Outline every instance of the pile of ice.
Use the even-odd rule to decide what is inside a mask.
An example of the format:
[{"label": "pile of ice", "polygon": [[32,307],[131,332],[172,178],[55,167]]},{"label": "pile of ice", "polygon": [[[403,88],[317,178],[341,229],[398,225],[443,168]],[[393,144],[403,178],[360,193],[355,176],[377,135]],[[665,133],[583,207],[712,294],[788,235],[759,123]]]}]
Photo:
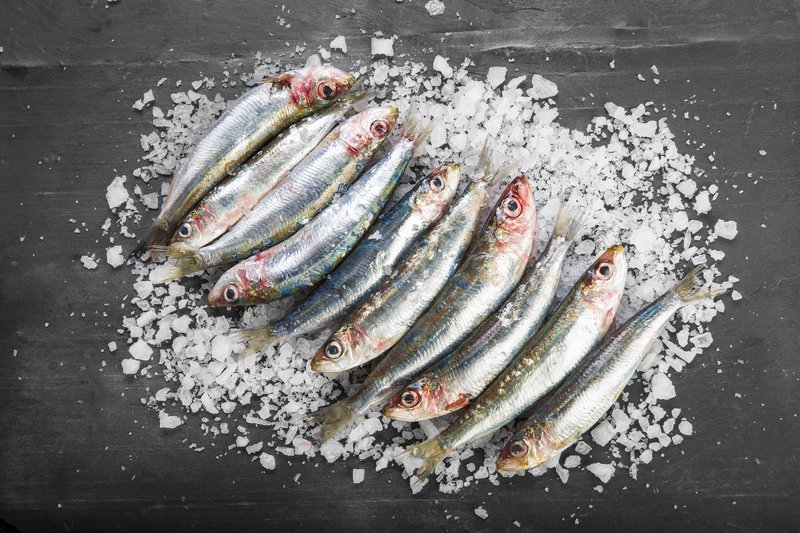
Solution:
[{"label": "pile of ice", "polygon": [[[490,136],[496,154],[522,162],[519,170],[532,178],[540,219],[540,246],[546,241],[560,202],[568,199],[589,213],[590,226],[567,261],[559,296],[563,295],[597,254],[615,241],[626,243],[631,269],[619,319],[624,319],[674,284],[680,273],[697,264],[711,265],[702,273],[708,282],[721,277],[717,265],[725,254],[712,246],[717,238],[732,239],[737,234],[735,221],[706,222],[718,193],[716,185],[704,187],[693,157],[680,152],[664,116],[649,102],[628,110],[611,103],[582,130],[568,129],[558,124],[557,85],[539,75],[510,77],[506,67],[491,67],[485,80],[470,73],[470,59],[457,64],[437,55],[431,65],[387,59],[356,67],[378,89],[379,99],[395,102],[406,117],[411,108],[424,117],[435,118],[435,127],[406,178],[409,184],[428,169],[448,159],[465,163],[467,176],[474,170],[480,145]],[[449,419],[412,424],[385,419],[375,412],[356,424],[342,441],[315,445],[306,415],[356,389],[365,370],[331,376],[310,372],[307,362],[328,333],[288,341],[258,357],[237,362],[231,357],[242,349],[224,336],[232,326],[250,327],[281,316],[289,305],[288,301],[247,309],[234,321],[205,304],[205,295],[216,273],[204,275],[199,289],[196,280],[156,285],[151,281],[165,265],[128,261],[136,280],[131,313],[122,321],[129,345],[119,350],[121,370],[142,380],[160,376],[170,384],[146,399],[164,428],[174,428],[185,422],[201,424],[206,434],[250,455],[257,467],[271,470],[288,462],[283,457],[304,456],[330,462],[354,456],[380,470],[388,467],[406,444],[437,433]],[[565,483],[571,471],[583,467],[605,484],[623,467],[635,479],[639,463],[648,463],[666,447],[678,445],[693,429],[678,407],[662,407],[676,396],[676,375],[712,344],[708,324],[725,309],[724,302],[705,302],[683,310],[640,366],[641,392],[626,392],[616,407],[583,440],[547,465],[531,470],[537,477],[552,468]],[[132,171],[132,179],[117,175],[108,187],[107,200],[114,215],[102,227],[110,242],[106,261],[114,268],[122,264],[122,250],[134,247],[129,223],[148,224],[158,203],[149,181],[158,178],[163,195],[169,177],[197,139],[227,105],[210,78],[193,81],[190,89],[171,94],[171,102],[158,102],[149,90],[133,107],[152,115],[153,131],[140,137],[145,165]],[[437,471],[440,491],[452,492],[484,479],[496,485],[501,481],[494,467],[499,448],[510,434],[508,429],[448,459]],[[252,84],[269,74],[291,66],[257,56],[254,70],[239,65],[224,72],[223,87]],[[391,59],[393,39],[373,39],[373,52]],[[330,52],[320,48],[307,62],[314,63],[330,58]],[[338,36],[329,47],[347,52],[345,39]],[[364,480],[364,468],[353,470],[354,483]],[[97,267],[96,257],[81,258],[87,268]],[[721,284],[728,287],[737,279],[730,277]],[[191,443],[192,449],[203,450],[202,443]],[[404,476],[415,466],[405,463]]]}]

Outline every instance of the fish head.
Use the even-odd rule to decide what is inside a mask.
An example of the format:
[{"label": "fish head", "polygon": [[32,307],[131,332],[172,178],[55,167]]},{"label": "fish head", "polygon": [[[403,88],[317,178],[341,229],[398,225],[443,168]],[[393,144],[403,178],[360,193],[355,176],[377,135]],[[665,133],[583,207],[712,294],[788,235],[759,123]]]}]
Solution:
[{"label": "fish head", "polygon": [[259,268],[259,262],[256,257],[240,263],[231,268],[223,274],[210,291],[208,297],[209,304],[216,307],[223,307],[246,306],[273,300],[280,297],[277,290],[268,279],[264,277]]},{"label": "fish head", "polygon": [[529,181],[525,176],[518,176],[510,182],[503,192],[495,208],[494,217],[491,222],[499,245],[505,247],[517,244],[524,246],[529,250],[534,240],[537,214],[532,191]]},{"label": "fish head", "polygon": [[350,324],[346,324],[337,331],[317,350],[310,363],[311,369],[316,372],[340,372],[358,365],[358,349],[364,337],[363,331],[357,326]]},{"label": "fish head", "polygon": [[191,211],[183,220],[174,233],[169,244],[178,249],[193,249],[198,247],[205,243],[204,238],[204,233],[209,224],[214,222],[214,216],[206,209],[201,207]]},{"label": "fish head", "polygon": [[337,68],[327,65],[317,65],[303,68],[283,73],[277,76],[271,77],[266,80],[280,87],[288,87],[292,101],[296,107],[314,111],[324,108],[347,92],[354,84],[356,80],[354,76]]},{"label": "fish head", "polygon": [[607,327],[611,325],[622,296],[627,276],[627,261],[624,247],[620,244],[614,244],[601,254],[593,264],[585,273],[580,282],[580,294],[584,301],[606,314],[608,324],[603,324]]},{"label": "fish head", "polygon": [[552,455],[547,434],[543,427],[539,424],[533,424],[518,430],[502,449],[496,462],[497,470],[503,472],[513,472],[532,468],[548,461]]},{"label": "fish head", "polygon": [[421,212],[424,219],[428,221],[436,220],[450,203],[455,194],[458,187],[461,175],[461,166],[451,162],[447,162],[431,171],[427,176],[416,185],[413,198],[414,207]]},{"label": "fish head", "polygon": [[354,156],[371,155],[383,142],[387,137],[396,123],[399,113],[398,109],[394,106],[370,107],[351,117],[341,124],[338,129],[338,137],[347,147],[349,153]]},{"label": "fish head", "polygon": [[447,404],[443,388],[438,380],[423,378],[410,384],[398,392],[387,402],[382,411],[383,415],[395,420],[408,421],[416,421],[428,419],[443,415],[447,412],[445,408]]}]

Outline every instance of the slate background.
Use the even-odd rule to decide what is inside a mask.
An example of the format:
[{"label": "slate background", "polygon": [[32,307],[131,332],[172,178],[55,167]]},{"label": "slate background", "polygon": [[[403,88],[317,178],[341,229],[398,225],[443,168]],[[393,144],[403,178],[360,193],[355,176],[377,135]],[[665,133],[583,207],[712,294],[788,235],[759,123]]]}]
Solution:
[{"label": "slate background", "polygon": [[[270,2],[122,1],[112,4],[97,0],[37,1],[1,0],[0,9],[0,269],[0,530],[23,531],[395,530],[514,531],[514,519],[525,529],[595,531],[797,531],[800,526],[798,507],[798,301],[800,297],[797,128],[798,114],[799,3],[791,1],[519,1],[489,2],[445,0],[445,15],[430,18],[419,0],[286,2],[287,12]],[[561,123],[580,128],[610,100],[627,107],[650,100],[675,110],[672,130],[708,171],[702,181],[719,183],[721,193],[712,216],[739,222],[739,237],[720,246],[727,254],[722,270],[740,277],[741,302],[727,301],[728,311],[712,325],[716,348],[675,378],[679,396],[673,402],[694,422],[695,435],[642,467],[638,483],[620,473],[598,494],[593,475],[575,472],[565,486],[553,475],[504,481],[499,488],[483,482],[451,497],[429,490],[412,497],[395,467],[374,474],[369,464],[365,483],[354,487],[349,476],[357,461],[287,465],[282,457],[276,472],[266,475],[240,455],[190,452],[185,442],[203,442],[194,422],[173,431],[159,431],[156,417],[139,403],[151,382],[122,377],[117,356],[101,352],[124,316],[119,304],[133,292],[126,269],[86,271],[77,259],[89,250],[105,255],[98,228],[109,214],[103,194],[114,173],[129,174],[139,164],[138,134],[149,132],[148,115],[133,112],[130,105],[163,76],[170,80],[155,93],[167,99],[177,79],[192,81],[201,73],[220,79],[226,60],[291,50],[285,44],[327,45],[338,33],[347,36],[350,58],[368,59],[369,38],[361,30],[399,35],[394,51],[430,61],[437,52],[456,61],[472,57],[479,77],[493,64],[547,76],[558,83]],[[74,235],[70,217],[90,229]],[[479,504],[490,513],[485,522],[473,514]],[[661,83],[655,86],[649,66],[658,65]],[[705,159],[713,151],[717,170]],[[683,120],[685,110],[701,120]],[[231,97],[242,87],[219,92]],[[292,28],[275,23],[282,15]],[[111,364],[99,373],[103,358]]]}]

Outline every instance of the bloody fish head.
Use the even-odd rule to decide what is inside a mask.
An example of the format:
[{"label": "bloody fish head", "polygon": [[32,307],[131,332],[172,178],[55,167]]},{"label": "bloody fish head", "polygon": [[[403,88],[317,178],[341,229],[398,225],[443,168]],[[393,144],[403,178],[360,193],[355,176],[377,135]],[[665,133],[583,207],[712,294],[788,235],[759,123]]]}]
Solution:
[{"label": "bloody fish head", "polygon": [[415,208],[419,210],[426,220],[436,220],[453,198],[458,187],[461,175],[461,166],[451,162],[447,162],[431,171],[426,177],[417,184],[413,199]]},{"label": "bloody fish head", "polygon": [[383,415],[395,420],[408,421],[416,421],[430,419],[444,414],[446,402],[444,391],[438,380],[420,379],[409,385],[397,393],[387,402],[382,411]]},{"label": "bloody fish head", "polygon": [[292,101],[297,107],[309,109],[315,111],[323,108],[340,97],[350,89],[356,81],[354,76],[334,67],[327,65],[321,65],[302,68],[294,71],[289,71],[264,80],[280,86],[289,87]]},{"label": "bloody fish head", "polygon": [[496,462],[497,470],[503,472],[511,472],[530,469],[549,460],[552,454],[550,448],[547,433],[540,425],[535,424],[517,431],[514,435],[505,445],[502,449]]},{"label": "bloody fish head", "polygon": [[621,299],[627,277],[627,262],[624,247],[620,244],[614,244],[603,253],[585,273],[580,283],[581,295],[586,302],[602,311],[606,311],[608,324],[603,324],[607,327],[610,326]]},{"label": "bloody fish head", "polygon": [[312,371],[319,372],[339,372],[350,368],[358,364],[354,359],[356,355],[356,350],[364,337],[363,332],[360,328],[352,325],[345,325],[332,335],[317,351],[311,361],[310,366]]},{"label": "bloody fish head", "polygon": [[399,113],[398,109],[394,106],[371,107],[351,117],[339,126],[339,139],[344,142],[351,154],[355,156],[365,153],[372,153],[387,137],[396,123]]},{"label": "bloody fish head", "polygon": [[210,291],[208,298],[209,304],[216,307],[228,307],[252,305],[274,300],[280,297],[278,292],[260,270],[258,260],[248,259],[236,265],[224,273]]},{"label": "bloody fish head", "polygon": [[532,191],[528,179],[524,176],[518,176],[507,185],[500,198],[495,209],[495,216],[493,222],[498,241],[505,246],[522,241],[528,242],[529,237],[532,241],[531,232],[535,230],[537,214]]}]

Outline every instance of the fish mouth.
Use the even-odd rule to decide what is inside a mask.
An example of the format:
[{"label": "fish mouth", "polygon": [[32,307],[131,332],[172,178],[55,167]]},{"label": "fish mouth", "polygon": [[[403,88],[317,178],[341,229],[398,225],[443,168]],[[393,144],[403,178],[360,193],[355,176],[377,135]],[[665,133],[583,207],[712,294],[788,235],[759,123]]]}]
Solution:
[{"label": "fish mouth", "polygon": [[527,456],[523,458],[517,458],[510,456],[504,456],[505,450],[504,450],[496,462],[496,467],[498,471],[508,473],[526,470],[532,467],[532,461]]}]

